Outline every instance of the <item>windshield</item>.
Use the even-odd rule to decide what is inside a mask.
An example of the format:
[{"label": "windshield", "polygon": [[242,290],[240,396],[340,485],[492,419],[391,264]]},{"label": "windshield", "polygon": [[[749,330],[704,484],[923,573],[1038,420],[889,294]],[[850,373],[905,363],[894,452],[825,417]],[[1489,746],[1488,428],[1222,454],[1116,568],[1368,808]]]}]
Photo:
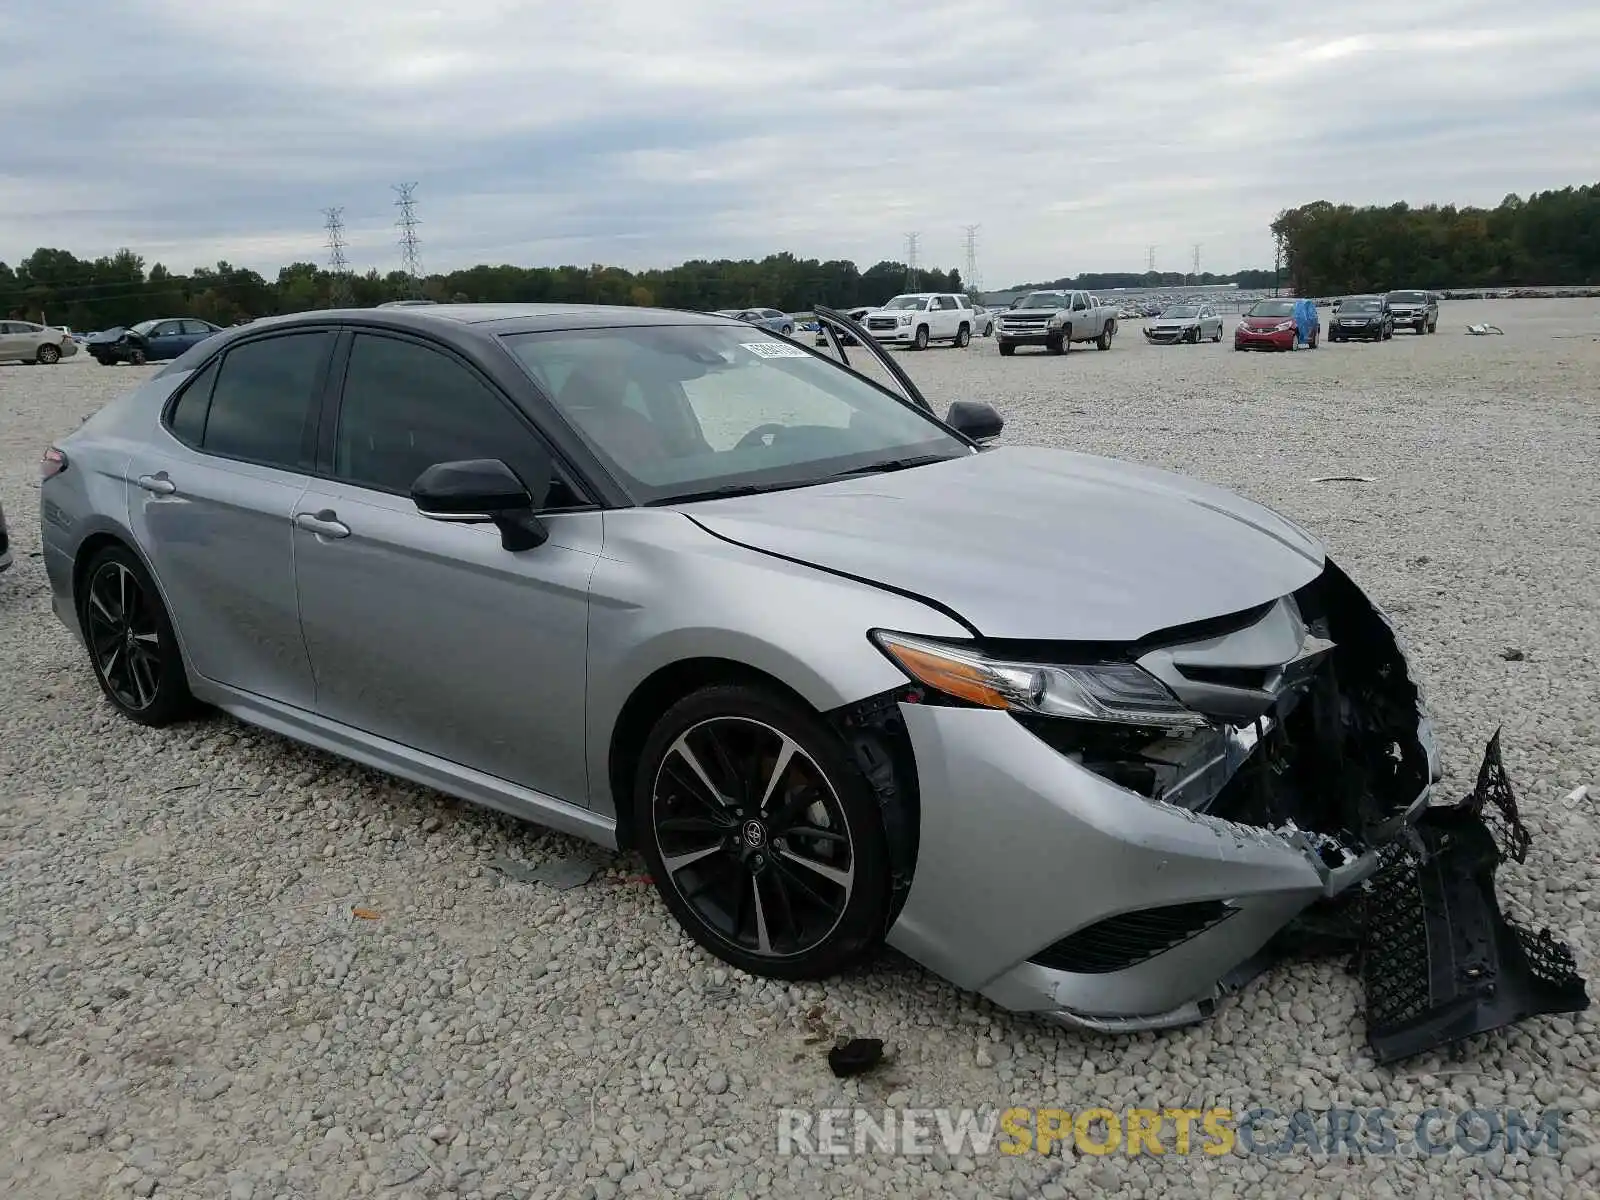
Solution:
[{"label": "windshield", "polygon": [[1257,317],[1288,317],[1293,315],[1295,300],[1267,299],[1259,301],[1247,312],[1246,316]]},{"label": "windshield", "polygon": [[1200,310],[1198,305],[1177,305],[1164,310],[1161,315],[1164,318],[1189,318],[1198,317]]},{"label": "windshield", "polygon": [[922,309],[928,298],[924,296],[908,295],[895,297],[882,306],[886,309]]},{"label": "windshield", "polygon": [[1390,293],[1389,298],[1391,303],[1423,304],[1427,302],[1426,294],[1419,291],[1401,291]]},{"label": "windshield", "polygon": [[927,415],[830,360],[744,325],[635,326],[506,336],[506,345],[560,412],[640,503],[664,503],[722,489],[770,490],[819,482],[838,473],[868,470],[908,458],[964,456],[974,451]]},{"label": "windshield", "polygon": [[155,327],[159,322],[156,320],[148,320],[135,325],[129,329],[130,331],[141,336],[147,336]]},{"label": "windshield", "polygon": [[1069,297],[1062,293],[1054,292],[1036,292],[1025,297],[1015,306],[1020,309],[1048,309],[1052,310],[1066,308],[1070,303]]},{"label": "windshield", "polygon": [[1354,298],[1345,300],[1341,306],[1341,312],[1376,312],[1380,310],[1381,302],[1375,298],[1365,297],[1367,298]]}]

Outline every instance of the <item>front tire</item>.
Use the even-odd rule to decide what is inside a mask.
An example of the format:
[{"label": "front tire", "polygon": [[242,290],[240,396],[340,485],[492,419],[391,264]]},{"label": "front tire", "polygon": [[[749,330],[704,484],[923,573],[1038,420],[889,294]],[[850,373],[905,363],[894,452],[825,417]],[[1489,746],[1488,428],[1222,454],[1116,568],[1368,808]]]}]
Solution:
[{"label": "front tire", "polygon": [[660,718],[644,746],[633,792],[639,844],[661,897],[688,935],[717,957],[752,974],[779,979],[819,979],[853,966],[877,948],[886,930],[891,899],[887,835],[872,789],[839,738],[808,707],[769,688],[739,684],[706,687],[677,702]]},{"label": "front tire", "polygon": [[121,714],[144,726],[161,727],[190,715],[196,706],[190,691],[176,637],[158,591],[139,558],[122,545],[111,545],[97,553],[84,573],[82,595],[78,598],[79,622],[94,672],[104,694]]},{"label": "front tire", "polygon": [[41,365],[52,365],[60,361],[61,355],[59,347],[51,344],[46,344],[38,347],[35,361]]},{"label": "front tire", "polygon": [[1015,344],[1002,341],[997,342],[999,355],[1008,357],[1014,355],[1016,348]]},{"label": "front tire", "polygon": [[929,344],[929,332],[927,326],[919,326],[914,337],[914,348],[919,351],[926,350]]},{"label": "front tire", "polygon": [[1223,333],[1222,327],[1219,323],[1215,336],[1211,340],[1215,343],[1219,343],[1222,341]]},{"label": "front tire", "polygon": [[145,364],[147,360],[146,352],[142,349],[138,348],[134,348],[129,353],[129,360],[132,365],[141,366]]}]

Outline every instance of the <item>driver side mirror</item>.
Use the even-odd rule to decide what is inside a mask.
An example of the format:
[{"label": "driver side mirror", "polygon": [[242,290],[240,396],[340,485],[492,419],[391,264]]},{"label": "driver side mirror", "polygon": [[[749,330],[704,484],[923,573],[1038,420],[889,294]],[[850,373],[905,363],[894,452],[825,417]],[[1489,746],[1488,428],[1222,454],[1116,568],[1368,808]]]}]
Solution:
[{"label": "driver side mirror", "polygon": [[503,460],[493,459],[467,460],[439,463],[427,468],[412,485],[411,497],[420,514],[433,520],[469,523],[493,523],[500,530],[503,548],[512,552],[533,549],[548,540],[548,529],[534,512],[548,493],[551,463],[541,454],[543,485],[536,497]]},{"label": "driver side mirror", "polygon": [[989,441],[999,436],[1004,426],[1004,420],[992,406],[986,403],[956,401],[950,406],[945,419],[946,424],[975,442]]}]

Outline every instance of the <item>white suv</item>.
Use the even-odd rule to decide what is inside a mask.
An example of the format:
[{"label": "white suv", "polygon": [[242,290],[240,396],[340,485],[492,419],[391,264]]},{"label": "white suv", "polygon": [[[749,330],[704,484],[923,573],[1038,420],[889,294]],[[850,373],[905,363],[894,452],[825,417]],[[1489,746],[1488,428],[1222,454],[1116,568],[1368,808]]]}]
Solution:
[{"label": "white suv", "polygon": [[867,312],[860,322],[877,342],[924,349],[932,342],[948,342],[957,347],[966,347],[979,327],[979,318],[968,295],[953,293],[913,293],[896,296],[881,307]]}]

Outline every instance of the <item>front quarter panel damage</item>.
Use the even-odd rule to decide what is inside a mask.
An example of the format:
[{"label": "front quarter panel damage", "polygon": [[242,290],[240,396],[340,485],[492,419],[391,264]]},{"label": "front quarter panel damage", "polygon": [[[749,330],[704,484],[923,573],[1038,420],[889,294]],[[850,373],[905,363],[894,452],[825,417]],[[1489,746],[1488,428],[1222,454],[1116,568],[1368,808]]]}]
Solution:
[{"label": "front quarter panel damage", "polygon": [[920,839],[908,898],[888,941],[937,972],[1008,1007],[1098,1030],[1151,1029],[1203,1019],[1216,1000],[1277,960],[1333,950],[1359,952],[1368,984],[1370,1041],[1379,1060],[1389,1061],[1535,1014],[1580,1010],[1588,1001],[1568,950],[1547,933],[1528,934],[1503,919],[1493,888],[1494,866],[1528,846],[1493,742],[1475,793],[1455,806],[1428,806],[1441,767],[1425,700],[1389,621],[1331,561],[1318,579],[1285,599],[1285,611],[1241,615],[1231,630],[1176,631],[1153,659],[1150,639],[1128,649],[1128,657],[1200,672],[1194,686],[1166,671],[1181,700],[1212,718],[1223,738],[1240,735],[1204,787],[1174,785],[1204,754],[1171,771],[1172,740],[1084,729],[1082,722],[1030,718],[914,697],[899,704],[918,773]]}]

